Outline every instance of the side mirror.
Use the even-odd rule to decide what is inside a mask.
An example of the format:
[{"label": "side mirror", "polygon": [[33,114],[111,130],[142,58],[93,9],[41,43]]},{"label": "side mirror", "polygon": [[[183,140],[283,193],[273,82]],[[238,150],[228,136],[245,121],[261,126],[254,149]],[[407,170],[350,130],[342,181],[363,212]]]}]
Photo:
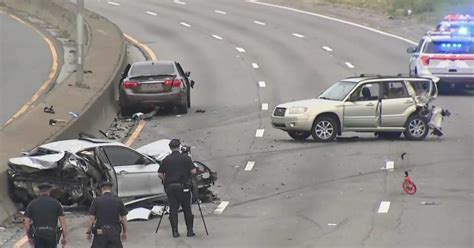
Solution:
[{"label": "side mirror", "polygon": [[192,72],[188,71],[184,73],[186,74],[185,75],[186,77],[190,77],[191,73]]},{"label": "side mirror", "polygon": [[195,83],[194,80],[191,80],[190,84],[191,88],[194,88]]},{"label": "side mirror", "polygon": [[416,52],[416,48],[412,47],[408,47],[410,48],[407,48],[407,53],[410,53],[411,54]]}]

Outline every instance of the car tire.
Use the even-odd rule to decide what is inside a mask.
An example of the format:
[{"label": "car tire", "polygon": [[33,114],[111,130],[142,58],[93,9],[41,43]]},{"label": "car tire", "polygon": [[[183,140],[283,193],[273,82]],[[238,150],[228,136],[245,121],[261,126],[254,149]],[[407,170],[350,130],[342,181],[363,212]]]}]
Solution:
[{"label": "car tire", "polygon": [[405,137],[409,140],[418,141],[422,140],[428,135],[429,131],[428,120],[427,122],[426,118],[418,115],[412,115],[408,120],[406,125],[406,129],[404,132]]},{"label": "car tire", "polygon": [[176,107],[178,115],[179,114],[187,114],[188,110],[188,106],[187,99],[184,103],[178,104]]},{"label": "car tire", "polygon": [[334,140],[338,132],[338,128],[336,120],[333,118],[329,116],[320,116],[315,120],[312,127],[311,134],[316,142],[330,142]]},{"label": "car tire", "polygon": [[188,88],[187,99],[187,108],[191,108],[191,95],[189,94],[191,94],[189,89]]},{"label": "car tire", "polygon": [[385,139],[392,140],[400,138],[400,137],[402,133],[403,132],[379,132],[375,134],[377,135],[379,139]]},{"label": "car tire", "polygon": [[120,93],[119,98],[119,102],[120,112],[122,116],[131,116],[133,113],[133,109],[130,105],[126,99],[126,97],[122,94],[124,93]]},{"label": "car tire", "polygon": [[311,134],[310,132],[300,131],[288,131],[288,135],[295,140],[303,141],[307,139]]}]

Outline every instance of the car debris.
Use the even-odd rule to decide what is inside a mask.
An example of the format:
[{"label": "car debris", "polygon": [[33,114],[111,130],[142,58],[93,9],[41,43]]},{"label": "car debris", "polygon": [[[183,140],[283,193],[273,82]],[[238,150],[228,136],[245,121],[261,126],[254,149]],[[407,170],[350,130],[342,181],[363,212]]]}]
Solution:
[{"label": "car debris", "polygon": [[129,212],[127,215],[127,221],[136,220],[147,220],[150,218],[152,211],[146,208],[140,207],[141,208],[136,208],[130,211]]},{"label": "car debris", "polygon": [[57,124],[62,124],[62,125],[66,123],[68,121],[64,119],[50,119],[49,121],[49,125],[54,126],[59,125]]},{"label": "car debris", "polygon": [[[119,142],[111,140],[98,139],[91,135],[80,133],[79,138],[43,144],[24,154],[24,156],[8,159],[8,185],[10,197],[22,207],[26,207],[31,200],[38,196],[38,183],[47,182],[56,185],[50,195],[59,200],[63,205],[68,206],[75,204],[82,205],[88,205],[96,196],[98,183],[102,181],[109,181],[114,183],[114,193],[124,199],[136,199],[146,197],[159,200],[160,196],[165,198],[165,193],[157,174],[160,161],[170,153],[167,139],[156,141],[137,149],[133,149]],[[196,186],[193,192],[196,197],[199,193],[199,199],[207,201],[218,198],[209,188],[213,186],[218,175],[202,162],[193,161],[199,172],[193,179]]]},{"label": "car debris", "polygon": [[75,112],[69,112],[68,114],[73,118],[78,118],[79,117],[79,113]]},{"label": "car debris", "polygon": [[207,111],[203,109],[198,109],[194,112],[197,113],[204,113]]},{"label": "car debris", "polygon": [[43,111],[46,113],[55,114],[55,111],[52,104],[50,107],[44,107]]}]

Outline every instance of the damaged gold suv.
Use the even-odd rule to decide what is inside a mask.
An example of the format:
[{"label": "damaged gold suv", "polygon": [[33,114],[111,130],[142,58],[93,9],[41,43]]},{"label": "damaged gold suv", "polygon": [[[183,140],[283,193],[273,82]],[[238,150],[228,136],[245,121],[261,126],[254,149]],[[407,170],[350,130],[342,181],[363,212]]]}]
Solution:
[{"label": "damaged gold suv", "polygon": [[440,79],[432,77],[405,77],[401,75],[393,76],[367,75],[363,74],[357,77],[347,78],[336,83],[325,91],[317,98],[298,101],[277,105],[272,114],[272,126],[287,132],[295,140],[305,140],[311,135],[318,142],[328,142],[334,140],[336,136],[348,131],[359,132],[371,132],[383,138],[398,138],[403,133],[408,140],[423,140],[431,130],[434,135],[442,136],[441,123],[443,116],[449,115],[449,112],[434,106],[430,106],[430,102],[435,99],[438,93],[436,82]]}]

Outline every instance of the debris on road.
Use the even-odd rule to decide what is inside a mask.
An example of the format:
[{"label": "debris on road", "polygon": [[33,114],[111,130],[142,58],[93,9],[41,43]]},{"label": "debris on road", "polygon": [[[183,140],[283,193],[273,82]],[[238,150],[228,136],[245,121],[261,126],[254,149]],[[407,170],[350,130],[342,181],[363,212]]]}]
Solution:
[{"label": "debris on road", "polygon": [[50,107],[44,107],[43,111],[46,113],[55,114],[55,111],[52,104]]},{"label": "debris on road", "polygon": [[337,224],[335,223],[328,223],[328,226],[337,226]]},{"label": "debris on road", "polygon": [[132,116],[132,119],[137,120],[143,119],[142,118],[144,115],[144,113],[140,112],[136,112],[138,113],[134,113]]},{"label": "debris on road", "polygon": [[439,205],[437,203],[433,201],[431,202],[424,202],[424,201],[420,203],[423,205]]},{"label": "debris on road", "polygon": [[156,205],[151,209],[151,213],[154,215],[160,216],[160,215],[164,214],[168,214],[169,212],[169,206],[160,205]]},{"label": "debris on road", "polygon": [[49,125],[54,126],[59,125],[57,124],[62,124],[62,125],[66,123],[68,121],[64,119],[50,119],[49,121]]},{"label": "debris on road", "polygon": [[203,109],[198,109],[194,112],[197,113],[204,113],[207,111]]},{"label": "debris on road", "polygon": [[75,112],[70,112],[68,113],[72,118],[76,118],[79,117],[79,113]]},{"label": "debris on road", "polygon": [[145,208],[142,207],[131,210],[127,215],[127,221],[136,220],[147,220],[150,218],[152,211],[146,208]]}]

